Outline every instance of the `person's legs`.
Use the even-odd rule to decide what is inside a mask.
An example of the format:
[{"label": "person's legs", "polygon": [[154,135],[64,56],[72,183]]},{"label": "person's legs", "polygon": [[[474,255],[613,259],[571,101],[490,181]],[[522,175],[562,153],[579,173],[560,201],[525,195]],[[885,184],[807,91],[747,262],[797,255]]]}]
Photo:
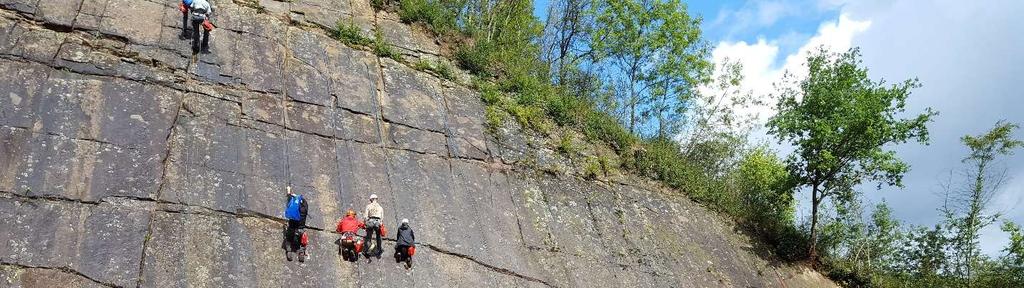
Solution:
[{"label": "person's legs", "polygon": [[373,238],[374,233],[373,231],[378,228],[370,226],[366,227],[366,234],[364,237],[364,239],[363,254],[368,257],[371,255],[370,250],[367,246],[370,245],[371,242]]},{"label": "person's legs", "polygon": [[182,25],[181,38],[185,40],[188,36],[188,22],[189,17],[188,8],[186,8],[186,11],[182,13]]},{"label": "person's legs", "polygon": [[203,38],[201,46],[201,52],[204,53],[210,53],[209,49],[210,31],[204,28],[203,31]]},{"label": "person's legs", "polygon": [[293,243],[293,235],[295,234],[296,226],[290,221],[289,220],[286,230],[284,237],[285,237],[285,248],[288,252],[293,251],[294,246]]},{"label": "person's legs", "polygon": [[400,262],[405,261],[405,260],[408,256],[408,248],[409,246],[402,245],[400,246],[396,246],[395,256],[396,260],[396,262]]},{"label": "person's legs", "polygon": [[296,250],[297,246],[295,240],[295,236],[299,227],[298,222],[289,220],[284,233],[283,246],[285,250],[287,260],[290,261],[292,260],[292,253]]},{"label": "person's legs", "polygon": [[203,35],[200,33],[202,21],[192,21],[192,54],[197,54],[200,49],[200,40],[199,38]]},{"label": "person's legs", "polygon": [[381,230],[378,226],[374,231],[376,236],[376,250],[374,255],[378,257],[379,259],[383,252],[382,246],[381,231]]},{"label": "person's legs", "polygon": [[298,260],[301,262],[304,262],[306,255],[306,246],[302,244],[302,239],[304,232],[304,227],[300,227],[302,228],[297,229],[295,242],[297,247],[297,251],[299,256]]},{"label": "person's legs", "polygon": [[351,256],[350,255],[354,253],[354,242],[349,240],[345,240],[345,237],[347,237],[347,235],[343,235],[341,240],[339,241],[340,245],[339,244],[340,253],[345,261],[349,261],[349,260]]},{"label": "person's legs", "polygon": [[286,225],[285,229],[283,229],[282,234],[282,241],[281,248],[286,250],[287,251],[289,245],[289,237],[290,233],[289,226]]}]

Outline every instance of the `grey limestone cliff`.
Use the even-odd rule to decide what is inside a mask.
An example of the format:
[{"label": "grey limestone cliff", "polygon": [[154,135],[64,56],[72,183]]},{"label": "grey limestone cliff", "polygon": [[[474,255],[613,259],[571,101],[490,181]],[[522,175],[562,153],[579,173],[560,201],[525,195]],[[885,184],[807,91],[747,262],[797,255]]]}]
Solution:
[{"label": "grey limestone cliff", "polygon": [[[337,21],[352,21],[367,32],[377,30],[408,59],[439,59],[439,45],[390,14],[374,12],[366,0],[217,1],[211,53],[192,66],[188,42],[179,39],[180,15],[173,0],[0,0],[0,286],[23,287],[606,287],[788,287],[825,285],[817,274],[777,265],[756,255],[750,240],[733,231],[731,223],[681,196],[638,181],[593,182],[568,175],[545,174],[516,163],[537,155],[520,139],[498,139],[484,131],[484,106],[473,90],[412,69],[407,65],[344,45],[326,36]],[[407,270],[390,260],[343,262],[338,255],[333,226],[346,209],[360,209],[371,192],[381,196],[388,226],[409,217],[421,242],[413,269]],[[310,259],[304,263],[287,262],[280,248],[284,186],[291,184],[310,201]]]}]

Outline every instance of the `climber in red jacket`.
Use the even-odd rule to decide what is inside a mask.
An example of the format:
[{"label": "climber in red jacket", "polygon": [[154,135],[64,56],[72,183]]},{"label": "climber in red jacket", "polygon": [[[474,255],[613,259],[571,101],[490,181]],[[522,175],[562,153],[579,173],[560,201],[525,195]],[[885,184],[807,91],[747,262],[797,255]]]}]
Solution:
[{"label": "climber in red jacket", "polygon": [[336,231],[342,235],[340,240],[340,253],[345,261],[353,261],[353,262],[357,260],[362,240],[358,238],[356,234],[360,228],[365,228],[365,224],[356,218],[356,213],[352,210],[348,210],[345,216],[338,222]]},{"label": "climber in red jacket", "polygon": [[360,221],[355,217],[357,213],[352,210],[348,210],[345,216],[338,222],[337,226],[336,231],[343,234],[348,232],[355,233],[360,229],[364,227],[364,223]]}]

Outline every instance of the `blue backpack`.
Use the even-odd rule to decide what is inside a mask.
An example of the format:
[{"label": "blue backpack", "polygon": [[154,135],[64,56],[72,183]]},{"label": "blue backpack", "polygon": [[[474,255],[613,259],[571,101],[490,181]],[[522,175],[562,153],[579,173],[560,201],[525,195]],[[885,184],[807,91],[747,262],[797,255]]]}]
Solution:
[{"label": "blue backpack", "polygon": [[301,204],[303,200],[302,195],[296,195],[291,197],[290,196],[285,212],[285,217],[290,220],[301,221]]}]

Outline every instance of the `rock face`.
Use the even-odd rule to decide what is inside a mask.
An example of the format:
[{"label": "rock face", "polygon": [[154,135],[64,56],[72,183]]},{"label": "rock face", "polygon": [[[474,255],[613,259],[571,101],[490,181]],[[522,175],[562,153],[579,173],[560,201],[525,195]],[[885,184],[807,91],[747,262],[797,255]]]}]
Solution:
[{"label": "rock face", "polygon": [[[0,287],[450,287],[594,287],[759,287],[820,285],[794,269],[775,266],[754,254],[750,241],[733,232],[730,224],[686,199],[639,183],[605,183],[544,174],[514,164],[532,156],[523,139],[495,139],[484,132],[484,107],[475,91],[331,40],[323,30],[348,20],[368,31],[377,29],[407,57],[437,57],[438,46],[423,34],[383,13],[375,13],[364,0],[214,1],[216,11],[211,53],[192,66],[188,41],[180,40],[181,16],[172,0],[0,0],[0,244]],[[378,194],[386,211],[385,224],[396,228],[399,219],[410,218],[420,243],[413,270],[406,270],[386,257],[380,261],[351,263],[341,261],[332,228],[346,209],[361,210],[369,193]],[[287,262],[281,249],[284,189],[289,184],[310,201],[310,259],[304,263]],[[387,241],[384,253],[391,254],[393,242]]]}]

